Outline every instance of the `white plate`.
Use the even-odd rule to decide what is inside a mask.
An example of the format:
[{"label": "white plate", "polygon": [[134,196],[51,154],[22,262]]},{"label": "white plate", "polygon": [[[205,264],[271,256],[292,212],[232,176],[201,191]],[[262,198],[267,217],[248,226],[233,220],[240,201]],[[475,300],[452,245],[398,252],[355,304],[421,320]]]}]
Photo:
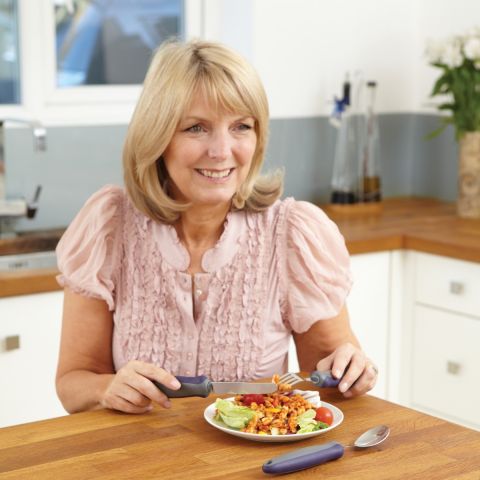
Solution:
[{"label": "white plate", "polygon": [[[215,403],[210,404],[204,411],[204,417],[207,422],[214,427],[228,434],[249,440],[261,442],[289,442],[307,439],[327,432],[335,428],[342,423],[344,416],[342,411],[338,408],[326,402],[322,401],[322,405],[330,409],[333,415],[333,424],[327,428],[307,433],[299,434],[277,435],[262,435],[243,432],[226,426],[214,420],[216,410]],[[226,399],[227,400],[234,401],[234,396]]]}]

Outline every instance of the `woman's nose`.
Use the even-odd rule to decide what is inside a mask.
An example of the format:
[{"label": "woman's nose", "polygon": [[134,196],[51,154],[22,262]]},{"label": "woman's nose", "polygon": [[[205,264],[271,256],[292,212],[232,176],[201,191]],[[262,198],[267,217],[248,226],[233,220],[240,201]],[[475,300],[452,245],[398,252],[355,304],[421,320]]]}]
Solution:
[{"label": "woman's nose", "polygon": [[228,159],[231,153],[231,146],[230,139],[227,133],[215,133],[210,139],[208,147],[208,157],[214,160],[221,161]]}]

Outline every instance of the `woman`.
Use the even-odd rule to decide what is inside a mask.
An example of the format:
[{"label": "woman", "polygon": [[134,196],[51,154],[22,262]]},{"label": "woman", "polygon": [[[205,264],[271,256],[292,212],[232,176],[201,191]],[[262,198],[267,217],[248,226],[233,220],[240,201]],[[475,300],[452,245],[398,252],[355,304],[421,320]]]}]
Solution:
[{"label": "woman", "polygon": [[206,375],[214,381],[266,378],[286,370],[289,338],[294,334],[301,368],[328,370],[342,380],[338,389],[347,397],[364,393],[374,386],[377,372],[365,356],[351,330],[344,302],[350,287],[349,260],[344,241],[333,223],[315,205],[290,199],[279,201],[282,190],[282,175],[259,176],[267,140],[268,106],[264,89],[254,69],[238,55],[220,44],[199,42],[165,44],[155,54],[127,134],[123,156],[126,190],[108,185],[90,198],[72,223],[58,245],[59,282],[65,287],[63,326],[57,378],[57,394],[69,412],[105,407],[132,413],[149,412],[154,401],[168,408],[171,402],[152,384],[152,379],[174,389],[180,387],[174,375]]}]

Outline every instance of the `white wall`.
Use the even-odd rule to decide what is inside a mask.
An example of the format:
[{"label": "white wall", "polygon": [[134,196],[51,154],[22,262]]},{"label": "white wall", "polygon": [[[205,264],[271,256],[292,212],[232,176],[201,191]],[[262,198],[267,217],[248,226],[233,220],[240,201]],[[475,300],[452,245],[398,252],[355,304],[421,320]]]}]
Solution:
[{"label": "white wall", "polygon": [[412,60],[414,68],[414,102],[415,110],[426,110],[422,105],[435,103],[427,98],[440,71],[427,65],[422,55],[427,39],[443,39],[451,36],[463,34],[474,26],[480,26],[480,0],[421,0],[415,3],[414,13],[417,23],[417,36],[416,43],[418,47],[412,55]]},{"label": "white wall", "polygon": [[454,33],[458,34],[480,22],[480,0],[241,0],[205,0],[205,37],[223,41],[241,52],[254,63],[264,82],[271,104],[272,118],[283,118],[325,115],[330,114],[333,95],[339,95],[345,72],[361,70],[365,77],[377,80],[379,84],[377,102],[378,111],[395,112],[436,111],[427,107],[429,92],[436,74],[435,70],[428,66],[423,54],[427,37],[440,38]]}]

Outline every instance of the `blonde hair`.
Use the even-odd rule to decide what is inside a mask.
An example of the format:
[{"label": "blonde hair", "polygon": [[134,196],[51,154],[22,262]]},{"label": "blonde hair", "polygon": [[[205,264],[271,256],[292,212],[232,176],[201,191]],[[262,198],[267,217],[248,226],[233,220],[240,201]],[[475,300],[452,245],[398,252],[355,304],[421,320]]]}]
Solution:
[{"label": "blonde hair", "polygon": [[176,201],[168,195],[167,183],[168,176],[162,157],[174,134],[183,115],[196,93],[204,93],[213,106],[231,112],[252,116],[255,120],[255,129],[257,140],[250,170],[244,182],[231,200],[233,208],[260,211],[270,207],[280,196],[283,189],[283,173],[279,171],[267,176],[260,176],[267,142],[269,114],[267,97],[258,75],[250,64],[239,55],[221,44],[203,41],[167,42],[156,51],[145,78],[143,89],[128,129],[123,151],[124,178],[127,191],[135,206],[152,219],[172,224],[190,205]]}]

